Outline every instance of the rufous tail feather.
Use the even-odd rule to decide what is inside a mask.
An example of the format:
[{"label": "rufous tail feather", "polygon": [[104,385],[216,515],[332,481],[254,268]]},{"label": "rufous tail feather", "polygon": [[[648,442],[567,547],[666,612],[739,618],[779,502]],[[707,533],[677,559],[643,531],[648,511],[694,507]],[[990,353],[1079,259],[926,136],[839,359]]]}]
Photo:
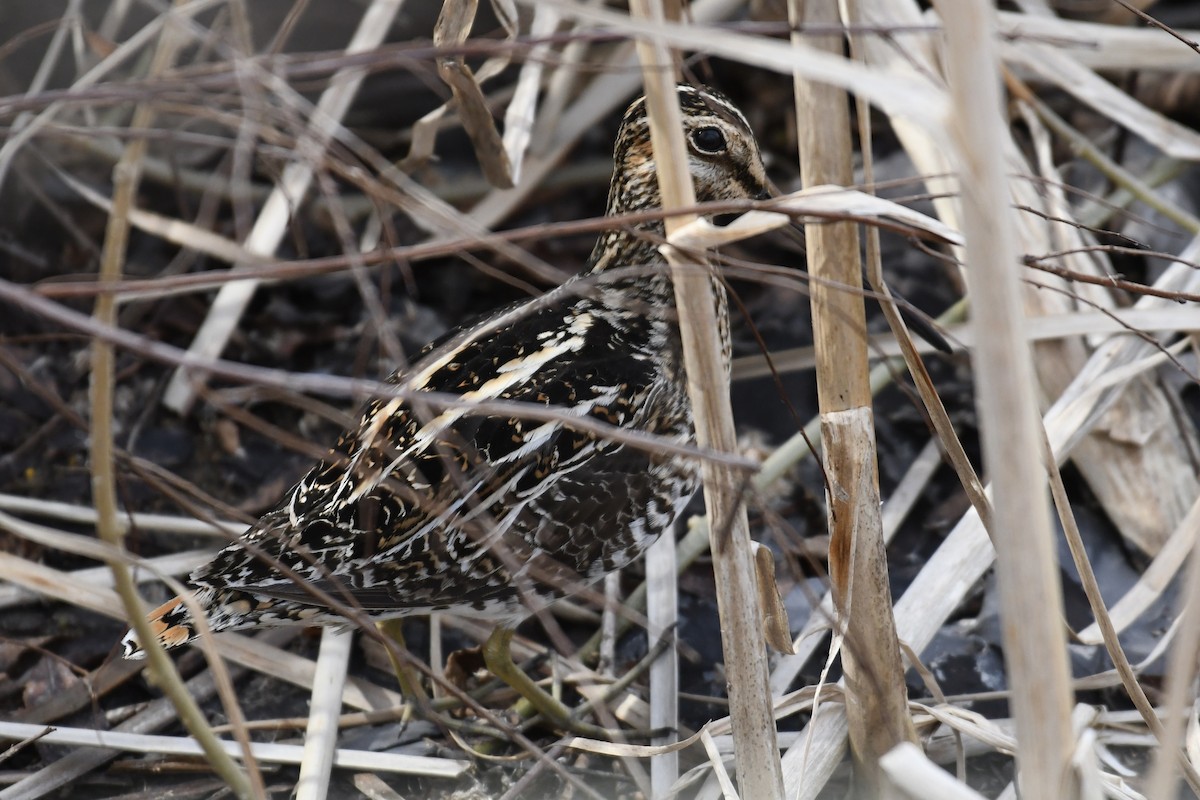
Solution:
[{"label": "rufous tail feather", "polygon": [[[196,634],[190,623],[190,617],[182,599],[176,597],[155,609],[148,617],[148,622],[156,638],[165,649],[171,649],[182,645],[194,638]],[[124,658],[137,660],[145,658],[145,651],[132,628],[122,640]]]}]

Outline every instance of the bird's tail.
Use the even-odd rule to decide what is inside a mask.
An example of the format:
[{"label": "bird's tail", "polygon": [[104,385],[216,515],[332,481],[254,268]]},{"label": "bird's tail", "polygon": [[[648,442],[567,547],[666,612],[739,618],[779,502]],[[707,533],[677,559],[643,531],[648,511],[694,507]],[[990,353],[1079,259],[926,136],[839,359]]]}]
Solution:
[{"label": "bird's tail", "polygon": [[[155,636],[164,649],[173,649],[195,639],[198,634],[191,615],[182,599],[175,597],[152,611],[148,616],[147,620]],[[123,658],[136,660],[145,658],[145,651],[134,630],[130,629],[122,640]],[[196,593],[196,599],[202,608],[208,608],[211,600],[206,594],[212,594],[212,590],[202,590]],[[226,627],[209,624],[212,628]]]}]

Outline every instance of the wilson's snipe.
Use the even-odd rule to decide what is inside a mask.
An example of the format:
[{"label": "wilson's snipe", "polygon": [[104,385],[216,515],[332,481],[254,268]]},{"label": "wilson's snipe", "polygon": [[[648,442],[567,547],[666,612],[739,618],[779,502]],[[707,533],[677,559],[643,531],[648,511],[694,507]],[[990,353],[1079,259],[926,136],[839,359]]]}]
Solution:
[{"label": "wilson's snipe", "polygon": [[[389,379],[410,389],[458,396],[464,404],[435,411],[392,398],[369,403],[357,428],[343,434],[327,459],[313,468],[274,509],[190,578],[214,632],[266,624],[344,622],[328,605],[329,597],[377,619],[442,611],[492,618],[498,627],[484,652],[493,671],[512,684],[521,683],[507,650],[513,627],[541,606],[631,562],[671,526],[697,487],[698,465],[553,422],[471,413],[471,401],[505,400],[551,407],[563,414],[690,443],[693,435],[671,280],[658,248],[664,235],[661,221],[639,222],[610,230],[599,238],[584,273],[555,292],[462,329],[426,351],[412,369]],[[742,113],[719,93],[682,86],[677,91],[682,106],[689,163],[698,201],[764,197],[766,181],[758,146]],[[656,209],[661,205],[644,101],[639,98],[626,111],[618,134],[607,214],[614,216]],[[152,612],[152,628],[166,647],[180,646],[197,636],[188,612],[178,598]],[[141,657],[141,647],[131,631],[124,640],[126,657]],[[723,336],[729,341],[723,290],[719,310]]]}]

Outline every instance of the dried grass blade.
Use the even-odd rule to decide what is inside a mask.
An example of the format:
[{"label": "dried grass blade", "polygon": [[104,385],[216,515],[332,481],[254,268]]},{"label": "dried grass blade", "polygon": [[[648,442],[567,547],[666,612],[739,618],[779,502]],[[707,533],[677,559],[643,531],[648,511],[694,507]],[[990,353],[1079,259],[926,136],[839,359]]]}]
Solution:
[{"label": "dried grass blade", "polygon": [[632,37],[641,38],[652,37],[666,45],[702,52],[787,75],[798,73],[811,80],[823,82],[866,97],[879,107],[890,113],[905,117],[933,134],[940,135],[947,107],[947,96],[924,81],[871,68],[803,46],[797,47],[785,43],[717,28],[660,21],[648,22],[605,9],[559,0],[538,0],[539,4],[551,5],[562,10],[564,16],[591,22]]},{"label": "dried grass blade", "polygon": [[[164,736],[55,726],[41,738],[45,743],[122,750],[130,752],[155,753],[182,756],[201,756],[202,751],[196,741],[188,737]],[[468,767],[467,761],[356,750],[335,750],[333,764],[339,768],[383,771],[443,778],[459,777]],[[255,758],[267,763],[300,764],[304,750],[301,746],[269,743],[253,743],[250,747]],[[47,726],[13,723],[0,721],[0,738],[19,739],[45,731]],[[237,742],[221,740],[222,749],[230,756],[239,757],[243,754]]]},{"label": "dried grass blade", "polygon": [[[2,560],[14,562],[6,566],[14,573],[19,569],[24,569],[26,576],[9,580],[22,586],[55,586],[60,590],[53,596],[70,604],[80,605],[68,597],[76,590],[90,587],[111,588],[113,581],[111,570],[106,567],[89,568],[70,572],[63,572],[11,555]],[[139,572],[135,577],[140,582],[151,582],[159,573],[175,576],[185,575],[210,560],[215,552],[211,549],[189,551],[146,560],[153,572]],[[42,592],[10,586],[0,586],[0,609],[36,600]]]},{"label": "dried grass blade", "polygon": [[788,214],[771,211],[751,211],[741,215],[726,226],[717,226],[703,218],[698,218],[681,227],[678,234],[680,246],[702,248],[721,246],[765,233],[791,224],[793,216],[835,220],[842,219],[899,223],[902,233],[913,235],[927,234],[944,242],[959,244],[963,241],[961,234],[941,221],[889,200],[838,185],[822,184],[808,187],[772,200],[771,205],[787,210]]},{"label": "dried grass blade", "polygon": [[[487,180],[496,187],[504,189],[513,187],[512,168],[503,143],[479,83],[461,55],[437,58],[438,74],[451,89],[465,130],[468,134]],[[461,45],[469,36],[478,4],[476,0],[447,0],[443,5],[434,32],[434,42],[436,46]]]},{"label": "dried grass blade", "polygon": [[[1168,737],[1124,652],[1110,617],[1067,496],[1066,488],[1047,437],[1043,436],[1043,450],[1046,469],[1050,479],[1051,491],[1062,529],[1084,591],[1098,625],[1103,632],[1104,645],[1127,694],[1142,716],[1145,723],[1160,741],[1165,741]],[[1183,753],[1179,753],[1179,763],[1193,791],[1200,792],[1200,775]],[[1077,770],[1081,793],[1084,795],[1085,781],[1098,775],[1093,752],[1088,748],[1086,763],[1093,768]],[[1090,707],[1077,705],[1073,717],[1077,735],[1085,728],[1079,717],[1086,715],[1089,721],[1095,717],[1096,711]],[[1079,742],[1073,760],[1078,761],[1078,750],[1084,743]]]},{"label": "dried grass blade", "polygon": [[[223,5],[227,0],[193,0],[174,6],[169,12],[153,16],[145,25],[127,38],[114,50],[72,83],[71,91],[79,93],[98,84],[103,79],[124,65],[158,37],[174,15],[198,15],[213,7]],[[0,150],[0,184],[4,179],[16,152],[47,124],[67,105],[69,101],[60,101],[51,104],[40,112],[21,129],[11,133]],[[0,112],[4,108],[0,103]]]},{"label": "dried grass blade", "polygon": [[[206,254],[223,261],[248,265],[263,265],[271,262],[268,257],[253,252],[241,244],[217,233],[179,219],[170,218],[140,208],[131,208],[128,217],[131,225],[142,231],[159,237],[168,242]],[[108,213],[112,212],[112,201],[105,197],[57,166],[51,167],[59,179],[88,202]],[[122,295],[119,301],[128,302],[137,295]]]},{"label": "dried grass blade", "polygon": [[[221,653],[226,660],[272,677],[312,691],[315,685],[317,664],[311,660],[238,634],[221,634]],[[364,711],[370,711],[401,706],[406,702],[399,693],[379,686],[363,679],[352,676],[346,680],[341,702],[348,706]]]},{"label": "dried grass blade", "polygon": [[[51,598],[120,620],[126,619],[120,597],[112,589],[80,582],[71,574],[36,563],[12,554],[6,554],[0,561],[0,579],[21,587],[28,593]],[[0,527],[5,527],[0,519]],[[7,590],[11,587],[0,587]]]},{"label": "dried grass blade", "polygon": [[[135,513],[125,517],[133,526],[145,530],[185,534],[189,536],[206,535],[227,537],[242,532],[246,526],[241,523],[226,521],[211,522],[193,518],[162,514]],[[96,520],[96,510],[91,507],[41,499],[0,493],[0,510],[14,513],[56,518],[68,522],[86,525],[94,524]]]},{"label": "dried grass blade", "polygon": [[1176,796],[1178,756],[1185,743],[1186,732],[1185,719],[1196,698],[1192,695],[1196,670],[1196,655],[1200,642],[1200,626],[1195,622],[1200,616],[1200,550],[1194,548],[1190,554],[1178,618],[1187,620],[1176,637],[1168,657],[1163,704],[1166,719],[1163,724],[1164,732],[1159,749],[1155,754],[1148,784],[1147,797],[1157,800],[1164,800]]},{"label": "dried grass blade", "polygon": [[814,708],[812,720],[800,737],[786,751],[782,760],[786,784],[786,796],[791,800],[815,800],[845,755],[849,730],[849,725],[843,703],[827,701]]},{"label": "dried grass blade", "polygon": [[740,800],[740,797],[726,770],[723,759],[707,729],[702,729],[699,735],[709,759],[709,763],[720,785],[723,797],[727,800]]}]

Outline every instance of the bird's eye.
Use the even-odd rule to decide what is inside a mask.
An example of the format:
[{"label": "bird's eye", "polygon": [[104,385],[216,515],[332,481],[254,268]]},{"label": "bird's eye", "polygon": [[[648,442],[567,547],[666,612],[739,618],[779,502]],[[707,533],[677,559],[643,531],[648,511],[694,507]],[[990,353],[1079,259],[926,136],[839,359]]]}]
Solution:
[{"label": "bird's eye", "polygon": [[699,128],[692,132],[690,137],[692,145],[700,152],[706,154],[718,154],[724,151],[727,146],[725,136],[719,128],[710,126]]}]

